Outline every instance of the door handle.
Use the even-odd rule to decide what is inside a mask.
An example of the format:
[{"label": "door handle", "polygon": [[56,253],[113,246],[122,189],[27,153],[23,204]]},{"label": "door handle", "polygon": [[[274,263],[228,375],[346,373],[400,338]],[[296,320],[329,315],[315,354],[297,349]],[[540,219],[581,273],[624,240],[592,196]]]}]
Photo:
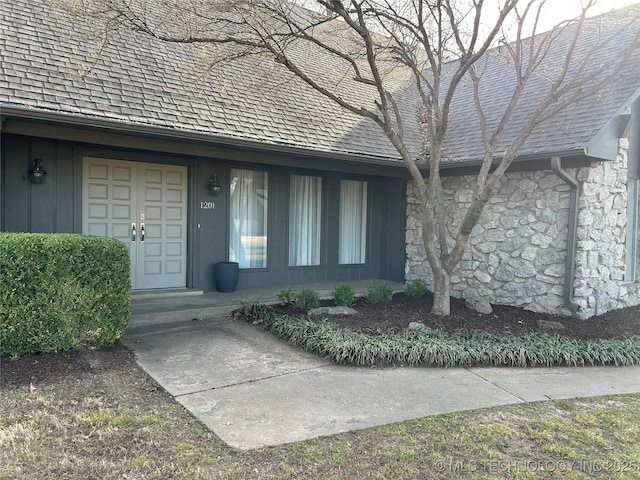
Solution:
[{"label": "door handle", "polygon": [[136,242],[136,224],[137,223],[133,222],[131,224],[131,229],[132,233],[131,242],[134,243]]},{"label": "door handle", "polygon": [[145,232],[145,225],[146,224],[142,223],[140,225],[141,240],[140,240],[142,244],[144,242]]}]

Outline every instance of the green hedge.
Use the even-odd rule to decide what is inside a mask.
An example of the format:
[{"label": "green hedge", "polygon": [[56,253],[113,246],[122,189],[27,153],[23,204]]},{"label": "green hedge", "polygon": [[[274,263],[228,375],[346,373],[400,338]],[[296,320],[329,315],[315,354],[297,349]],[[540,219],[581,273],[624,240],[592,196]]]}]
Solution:
[{"label": "green hedge", "polygon": [[130,317],[129,301],[130,285],[129,255],[127,247],[120,241],[108,238],[66,234],[44,234],[0,233],[0,355],[60,351],[80,346],[101,346],[113,343],[123,334]]}]

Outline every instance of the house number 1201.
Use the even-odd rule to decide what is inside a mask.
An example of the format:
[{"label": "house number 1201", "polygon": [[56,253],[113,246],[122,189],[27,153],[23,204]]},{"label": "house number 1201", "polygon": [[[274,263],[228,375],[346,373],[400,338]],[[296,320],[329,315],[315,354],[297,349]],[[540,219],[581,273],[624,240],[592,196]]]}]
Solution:
[{"label": "house number 1201", "polygon": [[214,202],[210,202],[202,201],[200,204],[200,208],[203,209],[215,209]]}]

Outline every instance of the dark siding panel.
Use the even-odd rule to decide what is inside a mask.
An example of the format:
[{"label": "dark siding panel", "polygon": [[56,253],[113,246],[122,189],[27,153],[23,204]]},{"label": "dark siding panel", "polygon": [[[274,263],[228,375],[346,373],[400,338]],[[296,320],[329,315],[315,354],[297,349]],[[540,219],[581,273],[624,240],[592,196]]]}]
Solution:
[{"label": "dark siding panel", "polygon": [[385,186],[387,179],[374,179],[369,181],[369,200],[370,210],[369,221],[370,223],[368,231],[369,239],[369,252],[367,256],[367,270],[365,274],[369,278],[377,278],[381,277],[381,266],[384,259],[386,248],[386,238],[388,211],[389,206],[387,199],[387,194]]},{"label": "dark siding panel", "polygon": [[286,169],[274,168],[269,171],[269,201],[268,224],[268,242],[267,269],[259,276],[267,285],[288,283],[288,274],[287,270],[288,256],[288,210],[289,188],[289,174]]},{"label": "dark siding panel", "polygon": [[8,135],[4,137],[3,147],[5,155],[4,162],[4,173],[3,178],[4,184],[3,195],[4,219],[5,223],[4,227],[5,231],[20,232],[29,232],[29,212],[30,208],[29,195],[30,185],[27,178],[27,174],[29,166],[30,146],[27,137]]},{"label": "dark siding panel", "polygon": [[[227,260],[226,242],[228,225],[228,210],[227,205],[229,181],[227,168],[221,161],[201,159],[196,162],[194,169],[194,178],[192,191],[194,218],[193,226],[190,230],[195,237],[194,242],[194,247],[196,254],[194,260],[194,287],[209,291],[215,290],[214,271],[215,263]],[[214,197],[209,194],[207,187],[209,176],[216,173],[223,190],[218,197]],[[201,208],[201,202],[214,202],[214,209]]]},{"label": "dark siding panel", "polygon": [[31,198],[30,205],[30,232],[49,233],[56,232],[55,225],[55,209],[56,189],[57,167],[55,145],[53,142],[41,139],[34,139],[32,142],[32,150],[31,154],[33,158],[40,158],[47,173],[45,180],[41,185],[30,185]]},{"label": "dark siding panel", "polygon": [[[4,160],[4,179],[3,200],[5,227],[7,231],[39,232],[48,233],[70,233],[74,231],[73,221],[74,211],[74,181],[73,146],[69,143],[6,134],[3,138]],[[28,171],[34,158],[42,158],[47,175],[44,183],[37,185],[31,184],[28,179]]]},{"label": "dark siding panel", "polygon": [[[74,175],[74,163],[73,146],[67,142],[61,142],[57,145],[56,154],[56,168],[53,177],[47,181],[55,179],[56,202],[55,203],[55,231],[59,233],[72,233],[76,232],[74,225],[74,212],[75,202],[74,200],[76,184],[76,175]],[[81,207],[81,202],[78,206],[78,211]]]},{"label": "dark siding panel", "polygon": [[394,228],[393,227],[394,237],[393,243],[395,256],[392,258],[392,262],[390,270],[390,278],[401,282],[405,282],[405,268],[407,260],[406,249],[407,203],[406,197],[407,193],[407,184],[406,180],[398,180],[398,188],[395,197],[396,202],[393,208],[397,215],[392,215]]},{"label": "dark siding panel", "polygon": [[[111,149],[10,134],[3,134],[2,201],[4,229],[10,231],[36,231],[79,232],[81,213],[81,157],[85,155],[127,160],[189,165],[189,244],[190,286],[208,291],[215,290],[213,271],[215,263],[228,260],[229,215],[228,210],[229,169],[233,167],[268,171],[270,183],[268,269],[256,271],[241,270],[239,288],[296,285],[315,282],[336,282],[380,278],[402,281],[404,277],[404,251],[406,203],[405,196],[406,180],[349,173],[330,172],[282,166],[234,162],[218,158],[186,157],[125,149]],[[321,176],[323,180],[323,198],[321,267],[288,267],[288,219],[289,177],[291,173]],[[342,177],[369,181],[369,238],[367,264],[360,266],[338,266],[339,187]],[[48,175],[44,185],[31,185],[27,179],[27,171],[35,155],[42,157]],[[206,186],[210,175],[216,173],[223,189],[219,197],[210,196]],[[201,202],[214,202],[215,209],[201,208]]]},{"label": "dark siding panel", "polygon": [[405,247],[406,231],[406,181],[400,180],[395,180],[389,189],[389,209],[386,260],[384,278],[395,281],[404,282],[405,277],[404,272],[406,260],[406,251]]},{"label": "dark siding panel", "polygon": [[378,256],[380,264],[379,277],[395,281],[404,281],[405,247],[405,228],[406,222],[405,218],[406,206],[406,181],[389,180],[378,186],[377,195],[384,200],[384,204],[380,206],[378,211],[380,224],[374,232],[379,232],[381,241]]},{"label": "dark siding panel", "polygon": [[326,244],[326,262],[328,278],[342,281],[346,279],[341,275],[345,272],[338,267],[339,255],[339,217],[340,195],[340,179],[334,176],[330,176],[327,181],[328,205],[326,229],[328,237]]},{"label": "dark siding panel", "polygon": [[385,192],[385,209],[383,214],[384,216],[384,226],[381,232],[382,244],[380,254],[380,276],[386,279],[390,279],[390,265],[392,258],[394,246],[393,247],[392,240],[393,228],[392,221],[394,216],[392,213],[393,200],[394,194],[393,190],[394,184],[389,183]]}]

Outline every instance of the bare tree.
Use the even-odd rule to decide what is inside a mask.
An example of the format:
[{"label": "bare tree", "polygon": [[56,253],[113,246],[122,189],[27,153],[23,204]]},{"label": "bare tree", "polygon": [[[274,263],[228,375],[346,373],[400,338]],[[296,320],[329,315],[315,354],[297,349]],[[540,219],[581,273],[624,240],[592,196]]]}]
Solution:
[{"label": "bare tree", "polygon": [[[104,38],[123,28],[167,42],[198,44],[209,47],[209,67],[253,54],[274,60],[307,85],[350,112],[376,124],[386,135],[409,171],[420,201],[423,243],[434,278],[433,314],[450,314],[451,275],[466,250],[472,230],[523,145],[538,126],[571,105],[595,94],[619,75],[640,41],[639,19],[629,19],[624,29],[629,38],[628,47],[608,54],[605,61],[594,61],[609,45],[611,38],[589,23],[587,16],[596,0],[586,0],[578,17],[541,34],[536,31],[547,0],[313,0],[61,0],[67,9],[101,24]],[[454,235],[447,233],[441,166],[456,159],[448,156],[445,145],[456,93],[463,86],[473,88],[473,105],[483,147],[472,201]],[[511,91],[501,91],[501,102],[493,102],[484,95],[483,73],[489,61],[497,58],[507,65],[513,78]],[[505,132],[511,128],[523,98],[535,87],[536,107],[504,143]],[[422,137],[422,155],[414,155],[404,127],[417,123]],[[305,52],[316,50],[331,59],[333,75],[309,61]]]}]

